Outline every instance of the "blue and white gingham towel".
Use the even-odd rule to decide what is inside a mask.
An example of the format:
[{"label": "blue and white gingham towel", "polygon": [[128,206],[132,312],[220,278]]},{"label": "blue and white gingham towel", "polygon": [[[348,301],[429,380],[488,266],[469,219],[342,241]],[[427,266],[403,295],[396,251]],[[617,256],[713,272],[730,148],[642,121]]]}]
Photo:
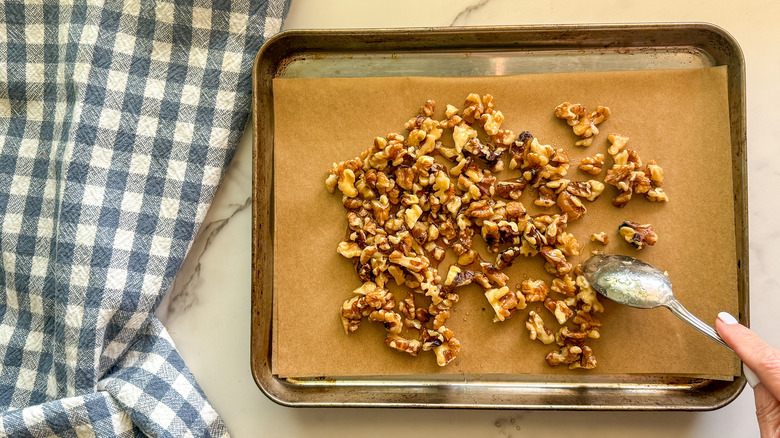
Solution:
[{"label": "blue and white gingham towel", "polygon": [[285,9],[285,0],[3,0],[0,5],[0,285],[0,411],[0,435],[123,436],[219,436],[227,434],[225,425],[208,402],[153,312],[177,271],[206,212],[247,121],[251,96],[251,66],[262,41],[280,29]]}]

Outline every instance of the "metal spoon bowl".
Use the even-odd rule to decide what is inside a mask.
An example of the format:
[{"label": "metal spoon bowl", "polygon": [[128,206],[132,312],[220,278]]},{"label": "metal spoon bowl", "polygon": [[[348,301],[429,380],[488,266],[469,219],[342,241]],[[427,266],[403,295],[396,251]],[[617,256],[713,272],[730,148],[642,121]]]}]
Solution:
[{"label": "metal spoon bowl", "polygon": [[[712,327],[702,321],[688,311],[673,295],[671,283],[667,275],[654,267],[637,259],[627,256],[598,254],[591,257],[582,264],[582,272],[591,287],[604,296],[616,302],[636,308],[647,309],[663,306],[667,308],[678,317],[725,347],[731,350]],[[755,373],[743,364],[743,370],[748,381],[753,387],[760,382]]]}]

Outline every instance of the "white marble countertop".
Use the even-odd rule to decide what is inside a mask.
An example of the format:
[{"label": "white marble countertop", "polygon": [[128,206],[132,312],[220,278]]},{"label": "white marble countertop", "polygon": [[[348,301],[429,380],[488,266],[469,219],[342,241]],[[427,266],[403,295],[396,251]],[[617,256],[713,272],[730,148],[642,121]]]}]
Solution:
[{"label": "white marble countertop", "polygon": [[[296,409],[279,406],[265,397],[255,384],[249,370],[251,199],[251,128],[248,128],[205,222],[174,285],[158,312],[191,370],[234,436],[294,436],[341,437],[350,430],[352,435],[400,435],[419,430],[435,430],[441,436],[544,436],[549,434],[579,436],[586,427],[599,437],[741,437],[758,436],[752,392],[748,387],[732,404],[713,412],[583,412],[349,409]],[[775,226],[780,210],[773,188],[780,186],[780,157],[776,152],[780,143],[780,124],[777,120],[777,106],[780,101],[780,33],[775,32],[780,18],[780,2],[754,0],[739,2],[727,0],[683,2],[667,0],[648,2],[609,0],[593,3],[497,0],[375,1],[353,0],[293,0],[284,29],[592,23],[663,22],[697,21],[715,23],[730,32],[742,46],[746,60],[748,129],[751,326],[774,346],[780,346],[780,278],[773,275],[780,256],[780,233]]]}]

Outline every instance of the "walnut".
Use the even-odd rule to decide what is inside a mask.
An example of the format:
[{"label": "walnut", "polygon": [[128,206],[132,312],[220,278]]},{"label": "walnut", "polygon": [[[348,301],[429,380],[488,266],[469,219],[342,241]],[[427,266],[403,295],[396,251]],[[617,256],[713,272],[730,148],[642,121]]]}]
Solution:
[{"label": "walnut", "polygon": [[394,333],[388,333],[385,339],[385,343],[390,347],[400,351],[405,352],[413,356],[417,356],[422,347],[422,343],[418,340],[414,339],[408,339],[400,336]]},{"label": "walnut", "polygon": [[502,272],[497,268],[489,263],[485,262],[480,262],[480,268],[482,272],[492,283],[503,287],[509,279],[507,275]]},{"label": "walnut", "polygon": [[556,204],[555,194],[553,190],[545,186],[543,186],[538,189],[539,194],[538,199],[534,200],[534,204],[540,207],[547,208],[551,207]]},{"label": "walnut", "polygon": [[655,160],[651,160],[647,163],[645,172],[649,177],[652,182],[656,187],[660,187],[663,182],[663,169],[656,164]]},{"label": "walnut", "polygon": [[556,351],[554,350],[547,354],[546,360],[550,366],[556,366],[562,364],[571,364],[577,362],[580,358],[583,351],[581,347],[574,345],[566,345]]},{"label": "walnut", "polygon": [[531,141],[534,139],[533,135],[527,131],[523,131],[510,147],[509,151],[510,157],[510,169],[516,169],[522,164],[523,158],[530,146]]},{"label": "walnut", "polygon": [[445,343],[433,349],[437,359],[437,364],[440,366],[445,366],[455,358],[459,352],[460,348],[460,341],[455,337],[453,332],[444,326],[438,327],[438,332],[444,336]]},{"label": "walnut", "polygon": [[495,188],[495,194],[503,198],[508,199],[519,200],[527,183],[523,178],[518,178],[516,179],[497,182]]},{"label": "walnut", "polygon": [[618,134],[610,134],[607,138],[611,145],[608,149],[608,152],[613,158],[625,149],[629,138],[622,136]]},{"label": "walnut", "polygon": [[587,311],[582,310],[578,310],[576,314],[572,319],[572,322],[579,325],[582,332],[587,332],[597,328],[601,326],[601,322],[591,313]]},{"label": "walnut", "polygon": [[571,182],[566,186],[566,191],[571,195],[587,199],[589,201],[594,201],[603,191],[605,187],[603,183],[595,180]]},{"label": "walnut", "polygon": [[555,243],[556,248],[561,250],[562,253],[567,256],[576,256],[580,255],[580,250],[579,245],[574,235],[568,232],[560,232],[556,238]]},{"label": "walnut", "polygon": [[596,175],[600,173],[603,167],[604,163],[605,156],[602,154],[597,154],[592,157],[586,157],[581,160],[578,168],[583,171],[592,175]]},{"label": "walnut", "polygon": [[587,212],[587,210],[578,197],[572,195],[568,192],[564,191],[559,194],[557,198],[557,204],[563,213],[567,214],[572,221],[577,219]]},{"label": "walnut", "polygon": [[477,120],[479,120],[484,110],[482,100],[479,95],[475,93],[472,93],[468,95],[464,104],[464,108],[461,115],[464,120],[469,123],[473,123]]},{"label": "walnut", "polygon": [[471,271],[465,270],[461,270],[457,265],[452,265],[449,270],[444,285],[448,290],[452,290],[458,287],[467,285],[472,283],[475,273]]},{"label": "walnut", "polygon": [[585,111],[584,107],[580,104],[573,104],[569,102],[564,102],[556,107],[554,112],[555,117],[566,120],[569,126],[574,126],[579,123],[579,119],[585,116]]},{"label": "walnut", "polygon": [[569,345],[573,345],[582,346],[586,339],[588,338],[587,333],[583,332],[575,332],[570,330],[569,327],[563,326],[558,331],[556,334],[556,343],[560,346]]},{"label": "walnut", "polygon": [[578,275],[575,280],[579,290],[576,296],[577,303],[580,303],[581,309],[587,312],[604,312],[604,307],[598,300],[596,291],[592,289],[586,279],[582,275]]},{"label": "walnut", "polygon": [[577,287],[575,282],[570,275],[567,274],[562,277],[557,278],[553,279],[551,286],[551,290],[557,293],[564,295],[568,297],[575,297],[577,291]]},{"label": "walnut", "polygon": [[574,362],[569,365],[569,369],[583,368],[584,369],[592,369],[597,366],[597,362],[591,348],[587,346],[582,346],[582,353],[579,361]]},{"label": "walnut", "polygon": [[484,294],[493,308],[496,314],[493,322],[502,321],[512,316],[511,315],[517,310],[526,308],[526,302],[524,296],[515,292],[510,292],[509,287],[505,286],[500,288],[488,289]]},{"label": "walnut", "polygon": [[355,296],[343,303],[340,315],[346,333],[353,332],[358,329],[363,316],[363,309],[367,307],[365,303],[365,299],[362,297]]},{"label": "walnut", "polygon": [[539,252],[546,261],[544,266],[547,271],[553,275],[560,277],[570,272],[572,268],[571,264],[567,262],[566,258],[560,249],[546,246],[541,248]]},{"label": "walnut", "polygon": [[563,301],[559,300],[554,300],[547,298],[544,302],[544,306],[554,315],[559,324],[563,324],[570,318],[574,315],[574,311]]},{"label": "walnut", "polygon": [[650,201],[659,202],[668,202],[669,199],[667,194],[660,188],[653,188],[646,193],[647,197]]},{"label": "walnut", "polygon": [[339,243],[337,248],[337,252],[343,256],[347,258],[352,258],[361,256],[362,250],[357,243],[347,241],[343,241]]},{"label": "walnut", "polygon": [[529,338],[532,340],[539,340],[546,345],[555,342],[555,337],[549,329],[545,326],[543,321],[536,311],[530,311],[528,319],[526,322],[526,327],[529,332]]},{"label": "walnut", "polygon": [[658,236],[652,229],[651,224],[646,224],[642,225],[634,222],[626,221],[620,225],[618,230],[620,235],[630,244],[637,249],[642,249],[647,245],[653,246],[657,242]]},{"label": "walnut", "polygon": [[609,240],[607,233],[602,231],[602,232],[592,234],[590,238],[592,242],[593,241],[597,241],[605,245],[608,244]]},{"label": "walnut", "polygon": [[521,287],[521,292],[525,297],[525,302],[543,302],[547,298],[549,291],[548,287],[543,280],[539,280],[527,279],[522,282]]},{"label": "walnut", "polygon": [[446,342],[443,335],[437,331],[429,329],[424,329],[421,333],[422,351],[429,351],[444,344]]},{"label": "walnut", "polygon": [[580,119],[578,124],[572,127],[574,134],[583,139],[575,143],[575,145],[589,146],[593,140],[589,140],[589,139],[599,133],[597,125],[608,119],[610,115],[610,111],[608,107],[598,106],[590,113]]}]

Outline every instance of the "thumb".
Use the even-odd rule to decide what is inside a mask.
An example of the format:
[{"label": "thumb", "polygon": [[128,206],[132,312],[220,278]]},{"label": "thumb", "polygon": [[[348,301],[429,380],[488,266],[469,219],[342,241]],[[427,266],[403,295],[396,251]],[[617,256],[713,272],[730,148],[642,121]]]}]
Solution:
[{"label": "thumb", "polygon": [[716,322],[716,329],[725,342],[731,347],[744,363],[756,373],[763,384],[776,399],[780,399],[780,351],[763,342],[753,331],[739,324],[735,318],[727,313],[721,311]]}]

